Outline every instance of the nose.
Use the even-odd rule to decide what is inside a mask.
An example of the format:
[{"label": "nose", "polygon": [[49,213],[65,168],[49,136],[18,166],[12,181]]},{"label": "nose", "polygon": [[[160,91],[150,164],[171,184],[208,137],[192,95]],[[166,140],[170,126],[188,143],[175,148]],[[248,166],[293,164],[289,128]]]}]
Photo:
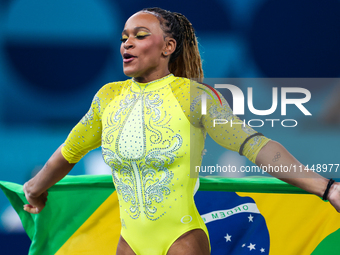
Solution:
[{"label": "nose", "polygon": [[124,44],[124,49],[129,49],[133,47],[133,45],[129,44]]},{"label": "nose", "polygon": [[133,47],[133,44],[131,40],[129,38],[126,42],[125,40],[124,47],[124,49],[129,49]]}]

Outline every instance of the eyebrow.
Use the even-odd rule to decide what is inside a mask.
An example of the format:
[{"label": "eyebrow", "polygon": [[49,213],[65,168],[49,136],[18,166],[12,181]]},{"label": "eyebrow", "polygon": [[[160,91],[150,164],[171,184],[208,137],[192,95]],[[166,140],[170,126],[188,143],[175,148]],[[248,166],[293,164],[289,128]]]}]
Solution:
[{"label": "eyebrow", "polygon": [[[150,32],[151,32],[148,28],[140,26],[141,27],[136,27],[132,30],[136,31],[141,29],[145,29],[149,31]],[[121,32],[123,33],[127,33],[127,30],[125,29]]]}]

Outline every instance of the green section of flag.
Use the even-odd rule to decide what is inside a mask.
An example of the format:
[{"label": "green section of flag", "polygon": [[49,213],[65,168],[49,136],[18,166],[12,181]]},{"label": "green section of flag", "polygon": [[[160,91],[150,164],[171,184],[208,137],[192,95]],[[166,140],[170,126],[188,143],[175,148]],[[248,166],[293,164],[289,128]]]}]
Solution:
[{"label": "green section of flag", "polygon": [[278,179],[269,177],[267,178],[247,177],[249,178],[200,178],[200,191],[216,191],[239,192],[244,192],[267,193],[295,194],[309,194],[309,193],[301,189],[291,185]]},{"label": "green section of flag", "polygon": [[340,254],[340,241],[339,243],[340,237],[340,229],[338,229],[338,230],[326,237],[316,248],[311,255],[326,255],[324,254],[331,255],[336,255]]},{"label": "green section of flag", "polygon": [[31,238],[32,242],[29,252],[30,255],[48,255],[55,254],[59,249],[69,238],[115,190],[113,185],[111,176],[67,176],[61,181],[49,189],[48,201],[45,207],[40,214],[36,215],[31,214],[23,210],[23,205],[27,203],[21,185],[5,182],[0,182],[0,186],[10,201],[12,205],[18,214],[29,237]]},{"label": "green section of flag", "polygon": [[27,234],[31,240],[33,240],[32,239],[34,235],[34,222],[37,215],[30,214],[23,210],[23,204],[27,204],[27,201],[24,194],[22,185],[17,184],[8,182],[0,181],[0,187],[3,191],[11,203],[13,207],[18,214],[22,222],[24,222],[23,226]]}]

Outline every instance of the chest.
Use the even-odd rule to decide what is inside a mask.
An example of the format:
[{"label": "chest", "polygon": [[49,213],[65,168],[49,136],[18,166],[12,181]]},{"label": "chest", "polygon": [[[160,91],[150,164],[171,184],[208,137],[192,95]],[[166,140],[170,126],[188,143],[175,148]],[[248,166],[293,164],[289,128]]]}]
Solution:
[{"label": "chest", "polygon": [[185,155],[185,146],[182,144],[189,144],[190,136],[190,123],[186,117],[178,101],[169,89],[165,87],[161,89],[152,91],[134,91],[130,88],[127,89],[113,99],[106,108],[102,116],[102,148],[114,152],[121,160],[128,161],[137,161],[144,159],[159,157],[164,157],[168,163],[173,162],[176,157]]}]

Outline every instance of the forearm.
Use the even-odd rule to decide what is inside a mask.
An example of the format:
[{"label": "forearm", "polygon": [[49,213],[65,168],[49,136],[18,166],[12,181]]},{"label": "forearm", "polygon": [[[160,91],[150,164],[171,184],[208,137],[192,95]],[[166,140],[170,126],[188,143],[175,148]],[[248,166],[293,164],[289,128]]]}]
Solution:
[{"label": "forearm", "polygon": [[41,195],[45,191],[56,183],[69,173],[72,168],[76,165],[68,163],[61,153],[62,144],[53,154],[41,170],[39,171],[37,175],[26,183],[25,183],[24,187],[28,195],[32,197],[37,197]]},{"label": "forearm", "polygon": [[[269,141],[261,150],[257,156],[256,160],[256,164],[262,167],[266,167],[268,173],[286,182],[312,193],[322,197],[325,191],[327,186],[328,180],[320,175],[312,171],[306,171],[304,166],[284,148],[281,144],[274,141]],[[290,169],[298,169],[297,171],[287,172],[281,171],[269,171],[275,168],[275,166],[279,169],[283,169],[283,166],[287,166],[289,170]]]}]

